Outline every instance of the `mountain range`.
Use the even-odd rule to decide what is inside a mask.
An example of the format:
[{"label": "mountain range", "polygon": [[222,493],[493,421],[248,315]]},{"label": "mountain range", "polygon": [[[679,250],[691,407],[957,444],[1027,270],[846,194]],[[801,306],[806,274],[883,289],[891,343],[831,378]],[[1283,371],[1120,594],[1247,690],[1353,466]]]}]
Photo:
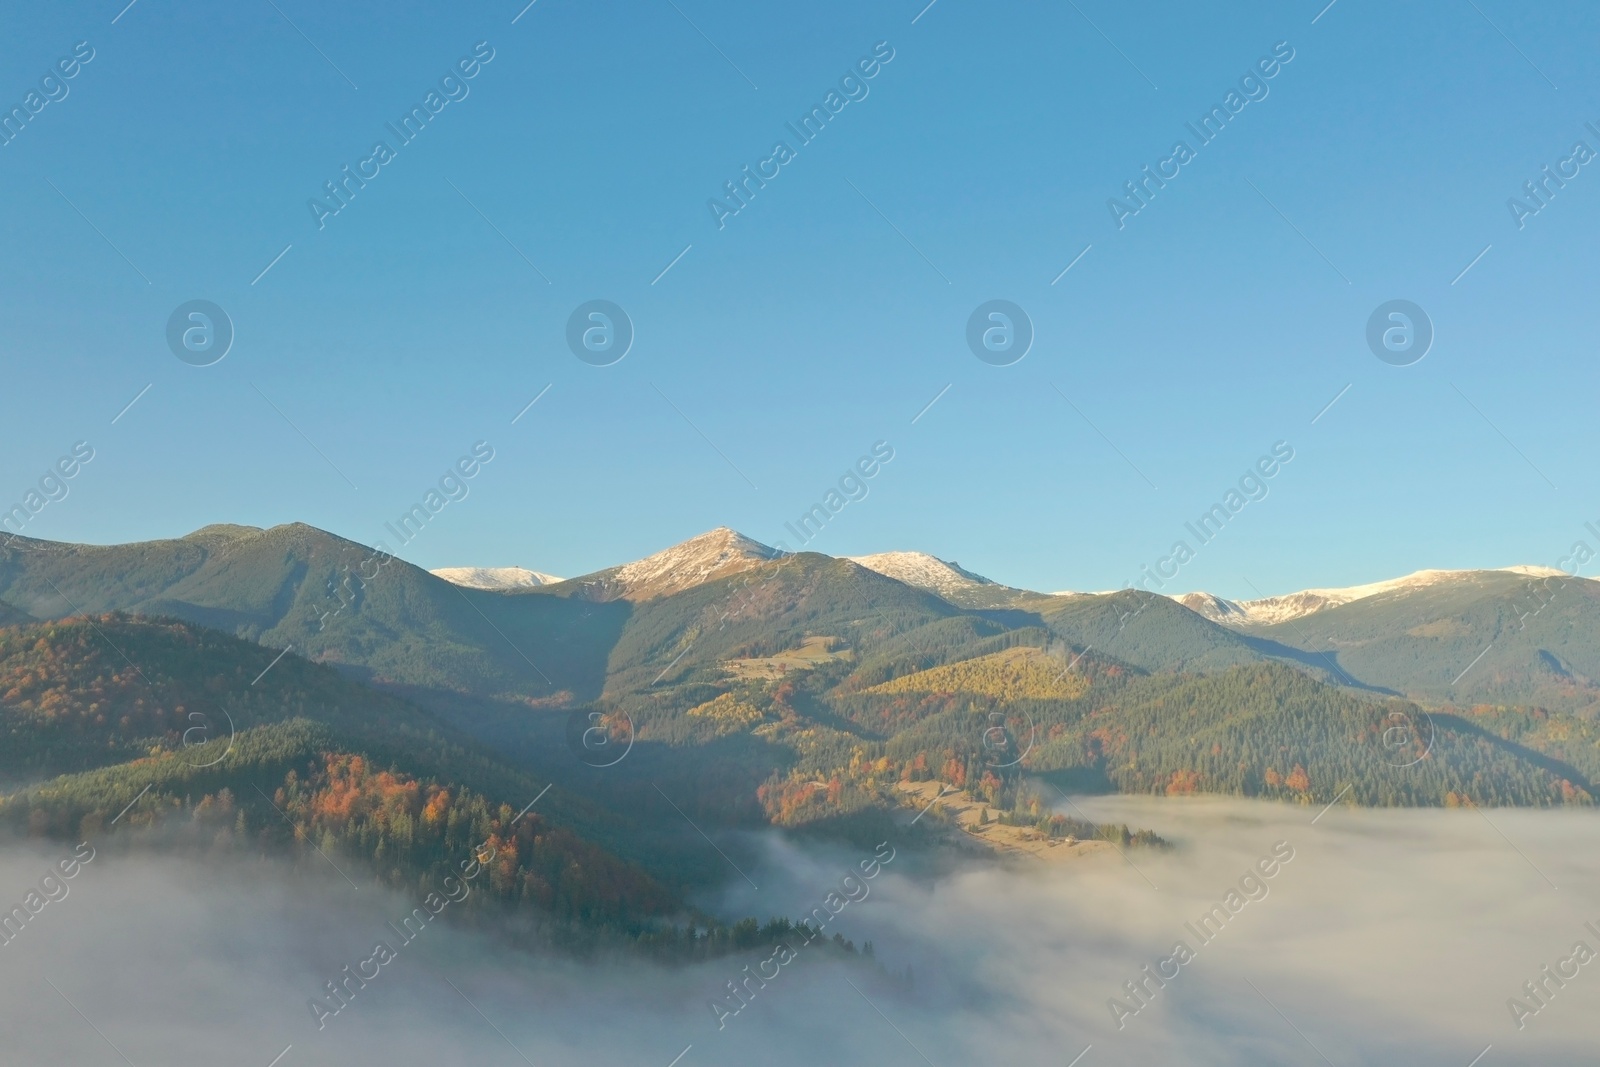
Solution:
[{"label": "mountain range", "polygon": [[[1009,627],[1036,625],[1144,669],[1208,668],[1267,661],[1290,663],[1337,684],[1431,702],[1532,703],[1579,712],[1600,702],[1600,584],[1546,568],[1418,572],[1407,577],[1347,588],[1325,588],[1238,602],[1199,592],[1167,598],[1136,592],[1047,594],[1009,587],[926,553],[903,551],[840,559],[803,552],[792,557],[723,527],[641,559],[567,580],[526,568],[445,568],[431,574],[398,560],[367,567],[373,551],[311,527],[293,524],[267,530],[218,524],[174,540],[115,546],[68,545],[17,537],[0,555],[0,622],[111,610],[174,616],[340,666],[366,681],[566,705],[595,697],[660,658],[638,640],[676,599],[763,568],[778,573],[822,567],[888,606],[916,602],[918,615],[970,612]],[[774,591],[755,589],[732,607],[747,614]],[[677,660],[674,669],[696,666],[715,640]]]},{"label": "mountain range", "polygon": [[[1248,600],[1231,600],[1200,591],[1167,598],[1247,640],[1238,643],[1167,614],[1160,615],[1164,635],[1129,635],[1125,655],[1145,667],[1178,666],[1191,662],[1190,648],[1201,663],[1242,662],[1258,657],[1296,663],[1338,683],[1430,701],[1540,703],[1575,710],[1592,708],[1600,698],[1600,640],[1588,623],[1600,621],[1600,584],[1547,567],[1513,566],[1498,569],[1420,571],[1398,578],[1343,588],[1319,588]],[[1003,585],[959,565],[922,552],[898,551],[845,558],[864,568],[935,595],[954,606],[974,610],[1014,609],[1061,620],[1094,613],[1119,594],[1066,592],[1041,593]],[[682,590],[777,559],[778,552],[723,527],[640,561],[572,580],[584,588],[636,600]],[[1170,637],[1172,649],[1143,647]]]},{"label": "mountain range", "polygon": [[[67,836],[142,796],[125,826],[177,819],[206,842],[270,843],[314,863],[305,842],[355,855],[383,880],[418,878],[476,833],[519,842],[497,884],[508,907],[531,901],[554,921],[645,939],[728,871],[703,834],[731,857],[742,847],[729,832],[773,825],[870,844],[907,832],[908,788],[933,779],[964,790],[1008,819],[1063,833],[1049,789],[1250,795],[1306,804],[1591,804],[1600,780],[1600,585],[1536,569],[1431,571],[1372,585],[1237,602],[1205,594],[1041,593],[1010,587],[924,553],[895,552],[852,558],[778,551],[723,527],[644,558],[566,580],[523,568],[454,568],[432,573],[302,523],[264,529],[218,524],[175,539],[101,547],[16,538],[0,548],[0,722],[9,742],[0,764],[0,822]],[[227,728],[217,763],[195,758]],[[538,821],[516,815],[537,794]],[[916,833],[945,825],[934,810]]]}]

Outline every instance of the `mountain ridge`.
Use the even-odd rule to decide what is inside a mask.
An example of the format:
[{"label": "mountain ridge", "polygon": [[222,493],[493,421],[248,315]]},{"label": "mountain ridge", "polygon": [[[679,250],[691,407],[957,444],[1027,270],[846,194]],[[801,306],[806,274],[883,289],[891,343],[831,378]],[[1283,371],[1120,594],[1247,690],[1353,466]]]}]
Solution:
[{"label": "mountain ridge", "polygon": [[455,585],[467,588],[496,591],[512,591],[562,583],[568,579],[542,572],[516,566],[504,567],[450,567],[433,569],[429,573]]},{"label": "mountain ridge", "polygon": [[1198,591],[1182,594],[1171,594],[1170,598],[1222,624],[1257,623],[1267,625],[1291,621],[1322,610],[1377,596],[1419,590],[1454,581],[1467,581],[1483,575],[1510,574],[1532,578],[1576,577],[1558,569],[1533,565],[1514,565],[1506,567],[1450,570],[1424,569],[1396,578],[1346,587],[1310,588],[1289,593],[1246,600],[1232,600],[1208,592]]},{"label": "mountain ridge", "polygon": [[73,545],[18,537],[0,546],[0,598],[19,612],[11,622],[111,611],[180,618],[333,665],[365,681],[403,689],[430,707],[464,698],[525,702],[539,708],[572,708],[627,687],[663,684],[680,675],[715,671],[730,656],[773,656],[808,639],[866,635],[871,643],[952,615],[980,616],[1009,630],[1042,629],[1080,649],[1090,646],[1145,671],[1207,671],[1266,661],[1289,664],[1335,684],[1434,703],[1528,705],[1600,713],[1600,583],[1539,567],[1423,572],[1360,586],[1315,589],[1247,602],[1197,592],[1174,597],[1137,590],[1061,595],[1015,589],[923,552],[889,552],[853,558],[780,551],[722,526],[648,556],[564,581],[493,588],[458,584],[335,534],[294,522],[266,529],[217,523],[180,538],[115,546]]},{"label": "mountain ridge", "polygon": [[[496,591],[552,586],[567,582],[620,583],[633,599],[674,592],[781,557],[784,553],[728,526],[718,526],[643,557],[567,578],[526,567],[447,566],[430,569],[428,573],[462,587]],[[1312,587],[1252,598],[1232,598],[1202,590],[1164,595],[1215,621],[1272,624],[1359,599],[1482,575],[1509,574],[1533,578],[1578,577],[1553,567],[1516,564],[1502,567],[1423,569],[1402,576],[1342,587]],[[891,549],[859,555],[837,556],[913,586],[937,593],[992,587],[1040,597],[1082,597],[1111,595],[1119,590],[1039,590],[1009,586],[956,563],[917,549]],[[217,522],[170,540],[224,546],[297,527],[339,537],[298,522],[266,528]],[[36,545],[86,549],[119,547],[37,541]],[[668,579],[673,570],[688,572]]]}]

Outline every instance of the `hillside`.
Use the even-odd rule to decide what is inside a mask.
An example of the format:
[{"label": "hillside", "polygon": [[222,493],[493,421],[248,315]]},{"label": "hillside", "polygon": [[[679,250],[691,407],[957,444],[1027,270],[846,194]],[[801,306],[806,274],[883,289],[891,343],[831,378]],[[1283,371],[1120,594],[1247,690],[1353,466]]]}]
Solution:
[{"label": "hillside", "polygon": [[0,627],[24,624],[35,620],[32,616],[25,612],[12,606],[4,601],[0,601]]},{"label": "hillside", "polygon": [[1367,701],[1281,666],[1240,667],[1204,677],[1138,679],[1108,698],[1087,700],[1081,715],[1040,713],[1037,720],[1047,737],[1026,759],[1029,768],[1081,786],[1099,779],[1119,791],[1174,795],[1209,791],[1326,804],[1341,795],[1350,802],[1371,805],[1545,805],[1594,802],[1600,791],[1600,731],[1587,721],[1522,711],[1502,711],[1498,715],[1427,713],[1406,701]]},{"label": "hillside", "polygon": [[[211,764],[227,751],[227,737],[297,718],[314,722],[417,775],[443,777],[510,800],[546,784],[507,764],[429,712],[401,698],[355,683],[333,668],[179,620],[139,618],[110,613],[0,629],[0,717],[11,740],[0,753],[0,771],[11,789],[60,775],[174,752],[187,765]],[[556,790],[541,805],[541,811],[558,816],[587,834],[614,834],[627,825],[582,798]]]},{"label": "hillside", "polygon": [[675,595],[656,597],[634,606],[609,654],[606,696],[614,698],[691,678],[713,679],[721,674],[723,662],[736,657],[770,654],[800,645],[807,635],[836,637],[848,648],[867,648],[891,634],[959,613],[956,608],[937,597],[842,560],[813,553],[799,553],[740,570],[733,575],[701,583]]},{"label": "hillside", "polygon": [[1235,622],[1229,625],[1243,634],[1336,660],[1341,677],[1434,703],[1540,706],[1592,715],[1600,712],[1600,583],[1581,578],[1549,577],[1524,568],[1496,571],[1424,572],[1430,581],[1387,583],[1388,587],[1281,623]]},{"label": "hillside", "polygon": [[[93,840],[97,849],[177,852],[198,857],[250,857],[302,866],[361,885],[376,882],[409,891],[452,874],[475,881],[466,916],[491,910],[517,921],[501,930],[518,943],[566,948],[639,947],[667,960],[700,959],[750,947],[760,930],[780,929],[785,921],[723,923],[686,902],[726,878],[726,862],[670,804],[615,809],[527,772],[408,702],[355,683],[331,668],[178,620],[106,614],[0,629],[0,722],[7,740],[0,752],[0,827],[13,834]],[[709,828],[729,821],[726,811],[702,812]]]},{"label": "hillside", "polygon": [[1054,598],[1039,617],[1052,633],[1077,648],[1088,647],[1147,671],[1206,671],[1273,661],[1294,664],[1318,677],[1328,678],[1334,673],[1328,659],[1283,643],[1239,632],[1206,619],[1166,597],[1134,590],[1124,590],[1113,593]]},{"label": "hillside", "polygon": [[181,748],[94,771],[63,776],[0,800],[0,824],[33,834],[95,837],[99,846],[177,848],[204,854],[263,852],[309,864],[325,862],[353,884],[374,879],[397,888],[437,883],[477,858],[488,875],[477,883],[479,902],[524,909],[530,918],[562,927],[627,929],[683,910],[677,898],[636,866],[622,861],[536,811],[518,818],[516,808],[447,779],[396,769],[359,742],[326,725],[298,718],[242,731],[233,738],[228,755],[215,765],[195,765]]},{"label": "hillside", "polygon": [[1051,657],[1044,649],[1026,646],[1015,646],[1002,651],[979,656],[901,676],[864,690],[870,694],[942,693],[975,695],[1006,703],[1025,700],[1071,700],[1081,696],[1086,686],[1082,675],[1070,670],[1069,657],[1064,654]]},{"label": "hillside", "polygon": [[[730,950],[745,941],[685,903],[687,893],[726,877],[722,855],[706,847],[698,829],[764,822],[761,782],[796,759],[831,768],[840,752],[807,743],[821,725],[790,705],[784,682],[715,695],[641,731],[641,756],[590,796],[538,779],[408,702],[353,682],[331,668],[178,620],[103,614],[0,629],[0,719],[7,740],[0,754],[0,826],[18,834],[94,838],[97,848],[175,850],[194,856],[250,855],[324,869],[359,886],[373,879],[399,889],[434,882],[465,864],[482,870],[475,908],[511,909],[540,944],[642,944],[668,956]],[[897,808],[891,775],[819,805],[812,825],[882,841]],[[643,780],[673,804],[639,803],[635,791]],[[689,752],[688,760],[653,763],[650,748]],[[688,918],[709,933],[685,942],[677,924]],[[709,782],[698,768],[706,757],[722,771]],[[691,734],[671,737],[670,718],[690,724]],[[716,742],[731,741],[745,760],[730,760]],[[747,745],[762,724],[781,728]]]},{"label": "hillside", "polygon": [[[349,681],[330,668],[175,620],[143,620],[109,615],[0,629],[0,718],[7,742],[0,750],[0,823],[35,834],[154,833],[195,848],[221,847],[305,853],[309,844],[393,885],[405,885],[449,867],[487,840],[500,857],[491,867],[492,896],[560,922],[632,924],[682,909],[677,892],[597,840],[625,845],[641,836],[631,822],[508,765],[413,705]],[[537,796],[537,809],[515,817]]]},{"label": "hillside", "polygon": [[367,679],[431,689],[475,692],[562,703],[597,692],[603,683],[605,651],[626,611],[594,608],[557,597],[520,598],[459,587],[397,559],[374,556],[374,550],[300,523],[266,529],[211,526],[181,539],[116,546],[67,545],[20,538],[0,551],[0,596],[42,619],[115,610],[180,618],[280,649],[291,646],[301,655],[341,665]]}]

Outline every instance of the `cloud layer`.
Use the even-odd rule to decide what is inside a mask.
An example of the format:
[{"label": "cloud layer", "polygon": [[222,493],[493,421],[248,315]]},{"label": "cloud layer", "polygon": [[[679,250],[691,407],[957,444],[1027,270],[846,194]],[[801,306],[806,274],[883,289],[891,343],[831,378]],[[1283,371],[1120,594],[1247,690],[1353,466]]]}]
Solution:
[{"label": "cloud layer", "polygon": [[[831,930],[874,943],[879,967],[807,950],[764,985],[746,984],[749,1007],[723,1020],[708,1006],[772,949],[679,969],[616,961],[583,964],[519,953],[499,945],[492,932],[434,923],[319,1030],[306,1002],[396,933],[388,926],[420,903],[377,888],[255,861],[219,866],[99,854],[0,951],[0,1041],[16,1064],[217,1064],[303,1064],[648,1064],[813,1064],[822,1062],[1066,1064],[1088,1047],[1079,1067],[1152,1062],[1466,1065],[1492,1044],[1482,1063],[1589,1063],[1600,996],[1600,965],[1543,988],[1545,1004],[1519,1028],[1506,1004],[1583,941],[1600,950],[1585,921],[1600,927],[1600,817],[1586,812],[1330,811],[1313,825],[1313,810],[1247,802],[1113,797],[1079,802],[1094,816],[1155,828],[1178,847],[1023,868],[936,865],[903,850],[840,913]],[[752,886],[735,875],[718,906],[729,914],[800,915],[820,905],[873,852],[803,846],[775,836],[764,839]],[[0,901],[19,903],[72,849],[26,844],[0,849]]]}]

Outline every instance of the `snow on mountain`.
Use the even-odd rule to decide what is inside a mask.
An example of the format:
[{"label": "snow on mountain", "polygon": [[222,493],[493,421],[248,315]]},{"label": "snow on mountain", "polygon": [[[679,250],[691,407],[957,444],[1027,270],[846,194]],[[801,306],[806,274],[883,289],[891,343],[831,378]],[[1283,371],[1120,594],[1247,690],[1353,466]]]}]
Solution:
[{"label": "snow on mountain", "polygon": [[1233,601],[1205,592],[1192,592],[1171,597],[1177,602],[1212,621],[1224,624],[1250,622],[1249,611],[1242,603]]},{"label": "snow on mountain", "polygon": [[1226,625],[1267,625],[1294,620],[1329,608],[1380,595],[1412,592],[1485,574],[1508,573],[1528,577],[1566,577],[1566,572],[1550,567],[1519,565],[1495,570],[1422,570],[1399,578],[1351,587],[1311,589],[1285,595],[1235,602],[1202,591],[1176,595],[1173,599],[1211,620]]},{"label": "snow on mountain", "polygon": [[600,573],[608,583],[621,586],[620,595],[631,600],[647,599],[679,592],[710,581],[750,569],[784,554],[726,527],[720,527],[640,560]]},{"label": "snow on mountain", "polygon": [[[603,599],[622,598],[640,600],[676,593],[716,579],[749,569],[784,553],[722,526],[642,559],[583,576],[583,580]],[[519,591],[561,582],[567,579],[519,567],[488,568],[456,567],[431,571],[435,576],[464,587],[500,591]]]},{"label": "snow on mountain", "polygon": [[[636,601],[674,594],[714,580],[747,571],[785,554],[723,526],[636,561],[584,576],[602,599],[623,598]],[[1566,576],[1560,569],[1538,566],[1515,566],[1484,570],[1423,570],[1398,578],[1349,587],[1318,588],[1249,600],[1232,600],[1201,591],[1171,596],[1174,601],[1219,624],[1244,628],[1288,622],[1338,606],[1374,597],[1405,594],[1484,576],[1515,575],[1531,578]],[[920,551],[892,551],[844,558],[862,567],[968,607],[987,607],[1040,595],[1012,589],[954,563]],[[525,590],[564,581],[559,577],[519,567],[456,567],[433,570],[434,575],[462,587],[508,592]],[[1063,590],[1050,595],[1064,597],[1105,595]]]},{"label": "snow on mountain", "polygon": [[565,579],[520,567],[451,567],[432,570],[431,574],[451,583],[462,587],[494,591],[516,591],[560,582]]},{"label": "snow on mountain", "polygon": [[915,587],[924,589],[945,597],[982,586],[994,586],[998,583],[963,568],[957,563],[944,561],[926,553],[913,551],[894,551],[846,558],[863,567]]}]

